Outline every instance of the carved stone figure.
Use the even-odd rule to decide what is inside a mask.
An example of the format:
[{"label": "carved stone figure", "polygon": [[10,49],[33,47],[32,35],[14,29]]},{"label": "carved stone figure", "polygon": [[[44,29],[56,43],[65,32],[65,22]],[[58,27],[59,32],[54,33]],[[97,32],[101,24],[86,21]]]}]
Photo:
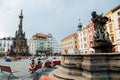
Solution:
[{"label": "carved stone figure", "polygon": [[[106,26],[105,26],[108,20],[108,18],[104,16],[101,14],[102,15],[97,15],[95,11],[94,10],[91,14],[92,18],[91,19],[94,24],[94,34],[93,38],[94,42],[94,47],[92,48],[97,48],[98,50],[98,46],[100,50],[101,49],[100,53],[101,52],[111,52],[112,49],[111,49],[113,46],[111,41],[109,37],[109,34],[106,30]],[[109,50],[106,48],[107,46],[109,49]],[[106,49],[107,50],[104,49],[105,47]]]},{"label": "carved stone figure", "polygon": [[110,36],[106,34],[108,34],[106,30],[106,26],[105,25],[108,20],[108,18],[106,17],[101,16],[103,15],[97,15],[95,11],[91,13],[93,14],[91,14],[92,16],[92,20],[91,18],[92,22],[93,20],[95,33],[94,37],[94,41],[96,41],[96,42],[100,40],[110,40],[109,37]]}]

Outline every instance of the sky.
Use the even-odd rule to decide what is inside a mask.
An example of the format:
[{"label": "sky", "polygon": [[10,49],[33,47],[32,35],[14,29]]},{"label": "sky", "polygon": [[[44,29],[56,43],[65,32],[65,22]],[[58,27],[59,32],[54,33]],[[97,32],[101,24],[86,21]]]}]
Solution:
[{"label": "sky", "polygon": [[[24,14],[23,23],[23,30],[26,34],[26,38],[29,40],[34,35],[37,33],[49,34],[50,33],[60,42],[62,39],[71,34],[77,31],[77,27],[79,23],[80,22],[84,25],[87,25],[89,22],[91,18],[91,13],[92,11],[96,11],[99,14],[106,13],[115,7],[119,5],[120,5],[120,0],[0,0],[0,38],[7,37],[14,37],[15,35],[16,30],[18,30],[19,18],[20,12],[22,8],[23,12],[23,16]],[[79,20],[80,18],[80,21]]]}]

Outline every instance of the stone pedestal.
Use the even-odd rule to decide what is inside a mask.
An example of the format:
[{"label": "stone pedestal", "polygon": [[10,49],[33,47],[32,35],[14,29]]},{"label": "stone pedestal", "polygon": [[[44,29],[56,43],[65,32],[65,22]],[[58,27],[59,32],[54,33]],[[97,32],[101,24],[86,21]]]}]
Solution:
[{"label": "stone pedestal", "polygon": [[120,80],[120,75],[119,77],[120,73],[120,54],[118,53],[100,53],[96,54],[91,54],[83,55],[82,68],[83,69],[82,76],[83,77],[87,80]]},{"label": "stone pedestal", "polygon": [[109,64],[107,56],[103,54],[93,54],[89,55],[83,55],[82,70],[83,68],[82,77],[83,77],[87,80],[109,80],[109,74],[108,76],[109,70]]},{"label": "stone pedestal", "polygon": [[113,54],[113,57],[112,54],[109,58],[109,68],[110,74],[109,72],[110,78],[112,80],[120,80],[120,55]]},{"label": "stone pedestal", "polygon": [[75,75],[76,76],[81,75],[81,62],[82,58],[81,60],[82,57],[75,55],[74,56],[70,55],[66,55],[65,57],[65,55],[62,57],[61,64],[62,69],[60,70],[70,75]]},{"label": "stone pedestal", "polygon": [[53,75],[62,79],[75,80],[120,80],[120,53],[99,53],[95,54],[85,54],[79,55],[81,54],[75,55],[71,54],[67,55],[62,55],[61,66],[62,67],[60,67],[55,71],[54,71]]},{"label": "stone pedestal", "polygon": [[82,56],[78,55],[80,56],[76,55],[74,55],[74,57],[71,53],[71,55],[62,55],[61,65],[58,69],[54,71],[53,75],[60,78],[64,80],[73,80],[77,79],[78,80],[83,79],[81,78],[82,74],[82,70],[81,66]]},{"label": "stone pedestal", "polygon": [[100,42],[94,42],[94,46],[93,47],[91,47],[95,49],[95,53],[112,53],[112,48],[116,45],[112,45],[112,43],[110,42],[101,40]]}]

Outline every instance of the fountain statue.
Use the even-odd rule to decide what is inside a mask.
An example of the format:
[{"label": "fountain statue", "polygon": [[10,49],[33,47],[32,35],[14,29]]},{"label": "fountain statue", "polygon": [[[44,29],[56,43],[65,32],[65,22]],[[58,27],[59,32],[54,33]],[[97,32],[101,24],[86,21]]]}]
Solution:
[{"label": "fountain statue", "polygon": [[112,45],[112,43],[109,37],[109,34],[106,30],[106,26],[105,26],[108,20],[108,18],[102,15],[97,15],[95,11],[94,11],[90,14],[92,15],[92,19],[91,19],[94,24],[94,34],[93,38],[94,44],[93,48],[95,49],[96,53],[107,53],[112,52],[112,47],[113,49],[114,45]]},{"label": "fountain statue", "polygon": [[109,33],[106,30],[106,26],[105,26],[108,20],[108,18],[101,15],[97,15],[95,11],[93,12],[92,13],[92,19],[91,19],[94,24],[94,34],[93,38],[94,44],[93,48],[95,49],[95,54],[88,53],[86,54],[64,54],[60,55],[62,56],[61,64],[58,69],[53,70],[50,75],[51,76],[55,77],[61,80],[120,80],[120,53],[118,52],[112,52],[112,49],[114,46],[111,41],[109,37]]}]

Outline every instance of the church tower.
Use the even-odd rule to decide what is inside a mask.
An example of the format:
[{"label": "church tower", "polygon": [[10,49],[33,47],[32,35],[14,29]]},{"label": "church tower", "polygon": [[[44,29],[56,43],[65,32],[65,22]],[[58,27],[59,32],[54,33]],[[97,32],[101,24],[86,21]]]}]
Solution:
[{"label": "church tower", "polygon": [[10,54],[11,55],[28,55],[29,51],[28,53],[27,39],[25,37],[25,31],[23,34],[22,26],[23,16],[22,9],[19,17],[20,21],[18,27],[18,31],[16,31],[15,36],[13,40],[13,43],[11,47]]}]

